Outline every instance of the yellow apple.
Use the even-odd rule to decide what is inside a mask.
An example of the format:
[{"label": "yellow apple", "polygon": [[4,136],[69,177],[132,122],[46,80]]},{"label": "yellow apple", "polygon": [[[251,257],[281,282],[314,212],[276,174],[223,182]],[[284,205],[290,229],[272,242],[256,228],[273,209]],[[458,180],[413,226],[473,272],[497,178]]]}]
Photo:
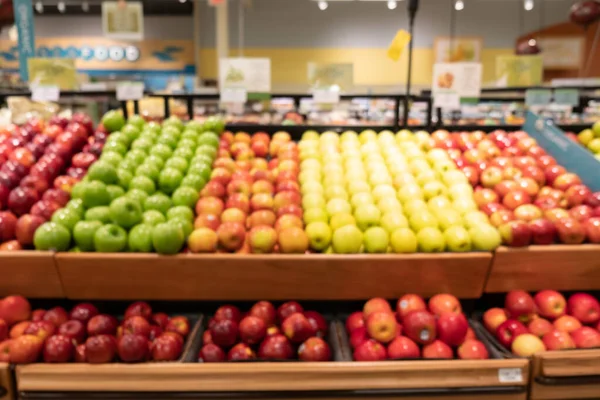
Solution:
[{"label": "yellow apple", "polygon": [[337,198],[335,198],[328,201],[326,205],[326,209],[329,216],[331,217],[334,215],[341,213],[352,213],[352,208],[349,202],[345,200]]},{"label": "yellow apple", "polygon": [[338,213],[331,217],[330,221],[329,222],[330,226],[332,229],[334,231],[346,225],[351,225],[355,226],[356,225],[356,221],[354,217],[350,214],[348,213]]},{"label": "yellow apple", "polygon": [[418,249],[418,245],[417,238],[414,232],[407,228],[398,228],[391,234],[390,241],[390,245],[393,252],[398,254],[403,253],[415,253]]},{"label": "yellow apple", "polygon": [[384,213],[381,219],[381,227],[385,229],[390,234],[401,228],[408,228],[409,224],[406,218],[402,213],[396,212],[388,212]]}]

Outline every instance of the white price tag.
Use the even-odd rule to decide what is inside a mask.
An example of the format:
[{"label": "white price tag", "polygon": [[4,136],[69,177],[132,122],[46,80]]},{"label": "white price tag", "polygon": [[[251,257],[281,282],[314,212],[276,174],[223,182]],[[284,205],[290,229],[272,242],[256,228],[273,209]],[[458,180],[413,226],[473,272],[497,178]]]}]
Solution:
[{"label": "white price tag", "polygon": [[446,92],[448,93],[438,93],[434,95],[434,108],[441,108],[444,110],[456,110],[460,109],[460,97],[458,93]]},{"label": "white price tag", "polygon": [[118,101],[138,100],[142,99],[144,94],[144,84],[140,82],[123,82],[117,84],[116,91],[116,96]]},{"label": "white price tag", "polygon": [[245,104],[247,101],[247,92],[245,88],[223,88],[220,93],[220,101],[223,103],[230,103]]},{"label": "white price tag", "polygon": [[31,87],[31,97],[33,101],[43,102],[47,101],[54,102],[58,102],[60,95],[60,90],[58,86],[54,85],[38,85]]},{"label": "white price tag", "polygon": [[107,86],[105,82],[90,82],[86,83],[82,83],[80,87],[81,91],[105,91],[107,90]]},{"label": "white price tag", "polygon": [[500,368],[498,371],[498,378],[500,383],[519,383],[523,382],[522,370],[519,368]]},{"label": "white price tag", "polygon": [[315,103],[320,104],[336,104],[340,102],[340,93],[337,91],[325,89],[315,89],[313,92],[313,99]]}]

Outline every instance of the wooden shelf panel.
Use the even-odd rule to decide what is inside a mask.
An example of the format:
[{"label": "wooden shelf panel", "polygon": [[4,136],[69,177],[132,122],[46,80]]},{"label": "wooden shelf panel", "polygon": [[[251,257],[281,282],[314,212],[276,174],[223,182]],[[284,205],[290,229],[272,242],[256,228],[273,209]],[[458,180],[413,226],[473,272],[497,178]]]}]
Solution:
[{"label": "wooden shelf panel", "polygon": [[0,296],[15,294],[19,294],[31,298],[58,298],[65,297],[57,270],[53,252],[21,251],[10,252],[0,252],[0,284]]},{"label": "wooden shelf panel", "polygon": [[492,253],[388,255],[229,255],[225,254],[161,256],[153,254],[108,254],[58,253],[55,258],[66,296],[73,299],[105,299],[210,300],[254,300],[258,299],[339,300],[363,299],[376,296],[391,298],[417,291],[426,297],[444,291],[462,298],[479,298],[482,292],[492,259]]},{"label": "wooden shelf panel", "polygon": [[551,288],[555,290],[600,290],[600,245],[565,245],[531,246],[524,248],[513,248],[501,247],[496,250],[489,277],[484,292],[505,292],[516,289],[534,291]]},{"label": "wooden shelf panel", "polygon": [[8,363],[0,363],[0,387],[6,390],[6,394],[0,396],[0,400],[10,400],[15,398],[15,389],[13,386],[12,372]]},{"label": "wooden shelf panel", "polygon": [[542,353],[536,357],[539,361],[542,375],[548,377],[594,376],[600,376],[600,349],[593,349],[589,350],[580,350],[562,351],[546,352]]},{"label": "wooden shelf panel", "polygon": [[[181,364],[174,363],[129,365],[119,364],[100,365],[78,364],[56,364],[52,365],[36,364],[17,367],[17,379],[19,391],[215,391],[278,391],[400,389],[523,386],[527,386],[529,365],[527,360],[503,360],[404,361],[367,363],[349,362],[305,363],[261,363]],[[523,377],[523,383],[501,383],[497,374],[500,368],[521,368]]]}]

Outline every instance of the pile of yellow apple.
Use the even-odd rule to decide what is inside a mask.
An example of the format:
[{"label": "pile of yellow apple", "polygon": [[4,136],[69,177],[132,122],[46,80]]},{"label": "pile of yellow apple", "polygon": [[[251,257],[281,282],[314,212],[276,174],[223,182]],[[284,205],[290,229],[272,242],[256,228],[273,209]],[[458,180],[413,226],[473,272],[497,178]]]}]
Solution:
[{"label": "pile of yellow apple", "polygon": [[312,251],[343,254],[362,253],[395,253],[491,251],[500,245],[501,238],[497,230],[490,224],[487,216],[478,210],[473,197],[473,190],[466,177],[455,165],[443,149],[429,149],[429,136],[403,131],[398,132],[384,131],[378,134],[370,129],[359,133],[348,131],[340,135],[334,132],[326,132],[320,135],[313,131],[305,131],[299,144],[301,165],[299,176],[306,229]]}]

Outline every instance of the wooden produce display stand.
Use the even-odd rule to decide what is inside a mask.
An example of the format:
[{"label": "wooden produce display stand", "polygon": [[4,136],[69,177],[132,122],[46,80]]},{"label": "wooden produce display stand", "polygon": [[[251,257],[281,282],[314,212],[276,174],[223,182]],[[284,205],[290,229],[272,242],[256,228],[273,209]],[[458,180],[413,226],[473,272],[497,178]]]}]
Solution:
[{"label": "wooden produce display stand", "polygon": [[520,289],[528,291],[536,291],[546,289],[551,289],[561,291],[586,290],[600,290],[600,245],[590,244],[580,245],[561,245],[531,246],[520,248],[499,247],[496,251],[484,292],[507,292],[511,290]]},{"label": "wooden produce display stand", "polygon": [[396,298],[414,290],[417,283],[420,294],[427,296],[445,292],[452,293],[460,298],[477,298],[481,296],[493,254],[485,252],[471,253],[416,254],[406,255],[336,255],[324,254],[279,255],[184,254],[172,256],[162,256],[154,254],[128,254],[58,253],[55,259],[66,297],[73,299],[101,300],[254,300],[259,299],[282,300],[335,300],[366,299],[372,297]]},{"label": "wooden produce display stand", "polygon": [[532,370],[530,394],[530,400],[560,400],[583,399],[597,399],[600,395],[600,349],[592,349],[590,350],[574,350],[545,352],[537,354],[532,358]]},{"label": "wooden produce display stand", "polygon": [[0,400],[11,400],[15,398],[15,390],[12,370],[10,364],[2,362],[4,363],[0,363]]},{"label": "wooden produce display stand", "polygon": [[[528,360],[458,360],[436,361],[342,362],[309,363],[291,362],[222,363],[212,364],[183,363],[126,365],[121,364],[107,365],[62,364],[48,365],[43,364],[18,366],[16,373],[19,391],[27,394],[26,398],[36,398],[36,394],[56,392],[151,392],[188,393],[217,393],[253,392],[252,398],[262,398],[257,392],[265,392],[265,398],[278,398],[276,393],[295,392],[294,398],[303,398],[301,393],[307,393],[307,398],[339,398],[357,391],[364,392],[364,399],[389,390],[390,397],[426,399],[443,394],[444,398],[469,399],[481,399],[483,394],[489,393],[492,399],[526,399],[528,373]],[[500,381],[500,369],[520,369],[523,378],[521,383]]]},{"label": "wooden produce display stand", "polygon": [[0,281],[0,296],[4,296],[14,294],[19,294],[29,298],[61,298],[65,297],[55,263],[54,253],[50,252],[34,251],[10,251],[6,252],[0,252],[0,274],[2,278]]}]

